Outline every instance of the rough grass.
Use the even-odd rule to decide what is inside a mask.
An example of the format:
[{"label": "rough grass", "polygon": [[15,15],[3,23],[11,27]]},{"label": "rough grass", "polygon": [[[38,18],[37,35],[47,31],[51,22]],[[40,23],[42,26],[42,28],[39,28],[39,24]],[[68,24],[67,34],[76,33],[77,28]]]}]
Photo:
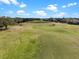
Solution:
[{"label": "rough grass", "polygon": [[56,25],[54,26],[52,26],[52,23],[24,23],[21,27],[17,26],[10,27],[12,28],[10,29],[5,31],[1,31],[0,34],[0,59],[79,59],[79,26],[77,26],[65,24],[56,23]]}]

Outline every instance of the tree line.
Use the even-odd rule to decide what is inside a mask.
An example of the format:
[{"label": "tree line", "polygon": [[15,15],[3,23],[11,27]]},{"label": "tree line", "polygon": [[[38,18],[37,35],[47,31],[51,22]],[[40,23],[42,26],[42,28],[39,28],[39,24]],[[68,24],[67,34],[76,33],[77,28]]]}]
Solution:
[{"label": "tree line", "polygon": [[0,26],[3,26],[4,24],[7,25],[14,25],[25,22],[31,22],[38,23],[51,22],[57,22],[70,24],[74,24],[78,25],[79,23],[79,18],[20,18],[18,17],[14,18],[8,17],[2,16],[4,17],[0,17]]}]

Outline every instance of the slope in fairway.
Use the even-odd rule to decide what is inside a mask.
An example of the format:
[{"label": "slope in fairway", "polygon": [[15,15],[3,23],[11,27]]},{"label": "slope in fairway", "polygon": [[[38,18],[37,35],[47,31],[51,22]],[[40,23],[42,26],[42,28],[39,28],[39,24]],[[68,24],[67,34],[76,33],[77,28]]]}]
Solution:
[{"label": "slope in fairway", "polygon": [[0,59],[79,59],[79,30],[78,26],[63,24],[56,24],[55,26],[51,26],[51,22],[50,24],[48,23],[43,24],[41,23],[42,24],[28,23],[24,23],[22,27],[18,28],[12,27],[14,28],[6,31],[4,31],[0,32]]}]

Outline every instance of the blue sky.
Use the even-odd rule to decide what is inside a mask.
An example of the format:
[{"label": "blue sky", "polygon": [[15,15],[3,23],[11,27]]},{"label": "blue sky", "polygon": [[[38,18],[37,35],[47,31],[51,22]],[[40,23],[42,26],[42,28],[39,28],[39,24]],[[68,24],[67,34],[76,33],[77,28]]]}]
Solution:
[{"label": "blue sky", "polygon": [[79,15],[79,0],[0,0],[0,16],[4,16],[15,17],[35,17],[33,18],[37,17],[36,18],[40,17],[40,18],[55,17],[77,17],[78,19]]}]

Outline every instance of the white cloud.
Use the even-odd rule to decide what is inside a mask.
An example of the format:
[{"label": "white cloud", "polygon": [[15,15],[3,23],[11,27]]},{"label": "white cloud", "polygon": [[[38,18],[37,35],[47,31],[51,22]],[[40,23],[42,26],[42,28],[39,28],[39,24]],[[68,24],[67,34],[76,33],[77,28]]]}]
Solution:
[{"label": "white cloud", "polygon": [[62,8],[66,8],[68,6],[64,5],[63,4]]},{"label": "white cloud", "polygon": [[77,5],[76,1],[75,3],[74,1],[74,5]]},{"label": "white cloud", "polygon": [[73,6],[73,3],[70,3],[66,6],[70,7]]},{"label": "white cloud", "polygon": [[19,10],[15,13],[17,13],[17,15],[24,16],[30,16],[30,14],[29,13],[25,13],[27,12],[23,10]]},{"label": "white cloud", "polygon": [[20,3],[16,0],[8,0],[13,4],[18,5]]},{"label": "white cloud", "polygon": [[68,6],[69,7],[77,5],[77,3],[75,2],[73,3],[69,3]]},{"label": "white cloud", "polygon": [[37,16],[46,16],[48,14],[46,12],[42,10],[39,10],[34,12]]},{"label": "white cloud", "polygon": [[47,9],[52,11],[56,12],[58,9],[56,5],[48,5]]},{"label": "white cloud", "polygon": [[10,11],[7,13],[12,14],[13,14],[13,11]]},{"label": "white cloud", "polygon": [[5,8],[0,8],[2,10]]},{"label": "white cloud", "polygon": [[18,9],[17,14],[24,14],[27,13],[23,10],[19,10]]},{"label": "white cloud", "polygon": [[10,4],[10,1],[8,0],[0,0],[0,2],[7,4]]},{"label": "white cloud", "polygon": [[0,0],[0,2],[4,3],[5,4],[11,4],[11,3],[16,5],[20,3],[16,0]]},{"label": "white cloud", "polygon": [[26,16],[30,16],[30,14],[28,13],[25,14]]},{"label": "white cloud", "polygon": [[52,16],[54,17],[63,17],[67,14],[64,12],[59,12],[61,13],[57,13]]},{"label": "white cloud", "polygon": [[56,4],[54,4],[54,6],[59,6]]},{"label": "white cloud", "polygon": [[72,16],[75,17],[79,18],[79,13],[73,13]]},{"label": "white cloud", "polygon": [[75,1],[74,3],[70,3],[66,5],[63,5],[62,8],[70,7],[78,5],[77,4]]},{"label": "white cloud", "polygon": [[27,6],[27,5],[23,3],[19,5],[21,6],[19,7],[23,8]]}]

